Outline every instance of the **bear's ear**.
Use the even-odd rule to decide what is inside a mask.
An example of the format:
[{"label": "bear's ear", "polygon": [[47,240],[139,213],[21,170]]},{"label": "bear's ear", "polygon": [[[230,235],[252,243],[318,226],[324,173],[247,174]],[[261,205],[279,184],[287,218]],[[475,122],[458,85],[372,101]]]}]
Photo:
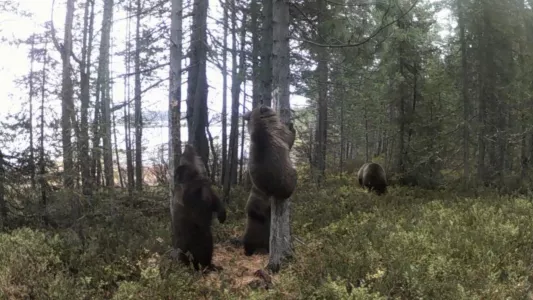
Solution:
[{"label": "bear's ear", "polygon": [[251,114],[252,111],[250,111],[246,112],[243,116],[243,120],[248,121],[250,120]]}]

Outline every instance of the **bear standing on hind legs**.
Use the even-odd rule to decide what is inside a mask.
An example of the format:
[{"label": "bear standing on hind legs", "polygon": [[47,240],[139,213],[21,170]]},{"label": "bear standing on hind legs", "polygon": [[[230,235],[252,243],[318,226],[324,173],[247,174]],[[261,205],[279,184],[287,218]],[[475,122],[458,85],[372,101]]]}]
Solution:
[{"label": "bear standing on hind legs", "polygon": [[387,184],[386,174],[383,168],[379,164],[375,163],[366,163],[358,170],[358,180],[361,187],[366,188],[371,191],[375,191],[377,195],[386,194],[388,182]]},{"label": "bear standing on hind legs", "polygon": [[221,269],[212,264],[213,242],[211,227],[213,212],[217,212],[217,217],[220,223],[224,223],[226,216],[225,205],[213,191],[209,180],[206,175],[205,166],[192,145],[186,145],[175,173],[175,184],[178,189],[177,198],[173,205],[173,225],[176,236],[176,243],[173,247],[179,249],[179,260],[185,264],[190,264],[189,253],[192,257],[192,262],[195,269],[206,268],[210,270]]},{"label": "bear standing on hind legs", "polygon": [[273,108],[262,105],[244,115],[244,120],[248,121],[248,127],[251,143],[248,170],[252,185],[249,198],[246,206],[247,216],[247,222],[243,240],[245,255],[251,255],[258,249],[269,251],[270,225],[270,198],[287,199],[292,195],[297,183],[297,174],[288,155],[295,141],[295,131],[292,124],[284,125]]},{"label": "bear standing on hind legs", "polygon": [[248,169],[252,180],[252,184],[269,197],[275,197],[279,199],[285,199],[290,198],[296,187],[297,179],[297,175],[290,158],[289,153],[295,139],[294,129],[291,130],[292,125],[287,126],[282,123],[275,110],[267,106],[261,105],[244,115],[244,119],[248,121],[247,127],[250,134],[250,156],[248,164]]}]

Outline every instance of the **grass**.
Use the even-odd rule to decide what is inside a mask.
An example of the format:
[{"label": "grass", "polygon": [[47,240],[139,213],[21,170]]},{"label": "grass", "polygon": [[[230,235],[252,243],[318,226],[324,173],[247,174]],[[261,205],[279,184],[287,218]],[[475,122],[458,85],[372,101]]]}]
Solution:
[{"label": "grass", "polygon": [[[234,191],[226,225],[214,221],[215,251],[214,262],[224,268],[221,272],[203,276],[168,260],[169,244],[167,194],[163,188],[129,200],[125,195],[102,195],[93,204],[91,216],[84,219],[85,246],[72,228],[46,230],[33,225],[0,234],[0,299],[198,299],[520,299],[524,299],[529,291],[532,260],[533,205],[530,199],[489,194],[472,198],[460,196],[452,191],[433,191],[392,186],[387,195],[379,197],[361,190],[351,179],[331,178],[320,190],[302,182],[293,198],[292,219],[296,256],[280,273],[272,277],[273,288],[257,287],[260,280],[253,273],[266,265],[267,256],[245,257],[242,249],[229,246],[228,238],[239,236],[244,227],[246,193],[239,189]],[[61,208],[61,201],[58,197],[55,204]]]}]

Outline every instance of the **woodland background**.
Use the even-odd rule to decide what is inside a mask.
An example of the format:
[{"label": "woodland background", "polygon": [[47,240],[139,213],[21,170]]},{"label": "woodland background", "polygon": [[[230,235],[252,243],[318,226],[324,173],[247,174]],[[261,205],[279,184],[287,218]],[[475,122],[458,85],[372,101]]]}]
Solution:
[{"label": "woodland background", "polygon": [[[533,134],[533,2],[528,0],[337,0],[289,1],[290,71],[291,99],[306,99],[306,104],[291,107],[298,138],[291,153],[299,173],[299,184],[292,200],[291,216],[296,255],[265,289],[265,282],[252,274],[266,264],[264,256],[246,257],[226,241],[243,233],[247,192],[242,185],[247,159],[248,137],[240,115],[260,102],[272,104],[273,2],[268,0],[223,0],[216,4],[207,0],[169,1],[147,0],[59,0],[54,3],[65,23],[45,22],[30,36],[10,36],[0,21],[1,43],[26,51],[29,68],[24,76],[13,79],[16,86],[5,101],[20,104],[16,111],[2,116],[0,131],[0,297],[7,299],[195,299],[199,298],[228,299],[532,299],[533,207],[531,200]],[[148,130],[156,127],[177,146],[193,139],[221,196],[230,204],[228,224],[214,224],[216,246],[215,259],[225,270],[204,277],[178,265],[166,258],[170,248],[168,170],[181,152],[169,153],[167,139],[149,149],[147,140],[161,139]],[[387,195],[379,197],[360,190],[354,174],[366,160],[382,163],[392,184]],[[1,14],[22,20],[33,16],[15,1],[0,2]],[[209,80],[214,71],[222,74],[221,95],[210,96]],[[165,96],[155,100],[146,95],[158,89]],[[151,101],[162,103],[167,109],[152,109]],[[207,98],[214,100],[221,111],[214,111]],[[119,35],[113,29],[116,25],[126,29]]]}]

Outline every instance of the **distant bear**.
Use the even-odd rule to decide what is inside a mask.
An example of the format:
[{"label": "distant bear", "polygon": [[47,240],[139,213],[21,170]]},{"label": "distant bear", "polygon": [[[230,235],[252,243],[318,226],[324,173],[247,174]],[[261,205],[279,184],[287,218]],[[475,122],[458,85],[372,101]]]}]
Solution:
[{"label": "distant bear", "polygon": [[386,194],[388,182],[387,184],[386,174],[383,168],[379,164],[375,163],[366,163],[358,170],[358,180],[361,187],[366,188],[371,191],[375,191],[377,195]]}]

